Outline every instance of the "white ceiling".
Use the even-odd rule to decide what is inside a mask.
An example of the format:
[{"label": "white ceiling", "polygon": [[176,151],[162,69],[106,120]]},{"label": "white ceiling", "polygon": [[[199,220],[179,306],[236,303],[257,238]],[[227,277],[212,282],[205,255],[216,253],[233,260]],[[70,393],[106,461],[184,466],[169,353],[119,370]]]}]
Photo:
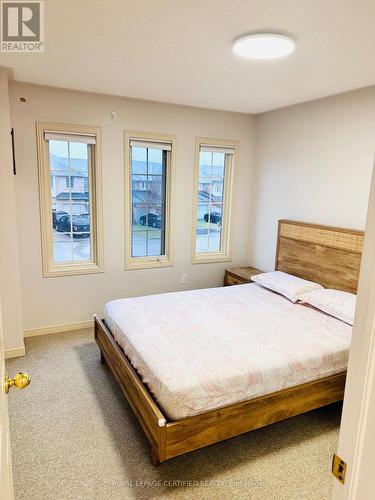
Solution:
[{"label": "white ceiling", "polygon": [[[45,0],[45,52],[40,54],[0,54],[0,65],[13,68],[16,80],[89,91],[196,106],[252,113],[256,113],[361,87],[375,84],[375,0]],[[285,59],[271,61],[253,62],[235,57],[231,50],[231,41],[237,36],[248,32],[270,30],[293,33],[298,39],[296,52]]]}]

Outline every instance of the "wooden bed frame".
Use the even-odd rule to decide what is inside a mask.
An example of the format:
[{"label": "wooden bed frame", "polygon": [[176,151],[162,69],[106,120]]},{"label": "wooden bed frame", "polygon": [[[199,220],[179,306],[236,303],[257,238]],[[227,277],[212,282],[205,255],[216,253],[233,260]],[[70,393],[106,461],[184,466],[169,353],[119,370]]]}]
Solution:
[{"label": "wooden bed frame", "polygon": [[[157,465],[166,460],[188,452],[335,402],[343,398],[345,384],[346,372],[337,374],[253,399],[208,411],[198,415],[173,421],[168,420],[161,410],[102,320],[95,316],[95,339],[100,349],[102,361],[107,363],[139,421],[151,445],[151,459],[153,464]],[[290,221],[280,220],[278,230],[276,260],[276,269],[319,282],[327,287],[355,292],[357,288],[364,232]]]}]

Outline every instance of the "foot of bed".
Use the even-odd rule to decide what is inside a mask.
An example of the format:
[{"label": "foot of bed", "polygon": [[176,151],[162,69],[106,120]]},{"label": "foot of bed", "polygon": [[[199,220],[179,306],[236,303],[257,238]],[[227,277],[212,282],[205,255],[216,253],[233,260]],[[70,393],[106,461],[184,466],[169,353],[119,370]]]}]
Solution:
[{"label": "foot of bed", "polygon": [[152,465],[156,467],[160,465],[161,462],[160,461],[156,452],[153,447],[151,447],[150,458],[151,456],[151,461]]},{"label": "foot of bed", "polygon": [[104,364],[105,362],[105,358],[102,352],[100,350],[100,360],[101,364]]}]

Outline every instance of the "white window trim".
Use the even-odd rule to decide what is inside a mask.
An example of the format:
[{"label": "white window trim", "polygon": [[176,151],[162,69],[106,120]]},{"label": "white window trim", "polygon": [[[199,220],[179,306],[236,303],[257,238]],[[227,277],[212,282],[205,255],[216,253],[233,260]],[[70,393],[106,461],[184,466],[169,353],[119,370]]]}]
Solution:
[{"label": "white window trim", "polygon": [[[195,157],[194,180],[192,234],[192,264],[211,263],[227,262],[232,260],[231,255],[231,240],[232,222],[231,218],[232,212],[232,191],[235,168],[239,150],[239,141],[197,137],[195,145]],[[196,253],[196,225],[198,205],[199,175],[199,163],[201,146],[205,147],[207,145],[215,147],[219,150],[222,148],[229,148],[234,150],[229,168],[226,165],[224,184],[224,199],[222,221],[223,219],[221,240],[223,245],[220,252]]]},{"label": "white window trim", "polygon": [[[176,137],[171,135],[161,134],[153,132],[142,132],[129,130],[124,132],[125,182],[125,270],[149,269],[156,268],[170,267],[174,265],[174,225],[175,199]],[[166,176],[166,197],[165,240],[166,255],[158,257],[131,257],[131,219],[132,215],[131,208],[131,191],[130,176],[131,172],[130,143],[132,139],[143,141],[146,143],[170,142],[171,148]]]},{"label": "white window trim", "polygon": [[[71,125],[39,122],[37,126],[37,142],[40,210],[41,236],[43,277],[50,277],[78,275],[104,272],[103,232],[102,209],[102,178],[101,159],[102,155],[101,146],[101,129],[96,127]],[[53,130],[58,133],[95,136],[95,154],[92,160],[93,168],[91,174],[92,188],[90,192],[92,204],[90,212],[91,220],[90,226],[92,229],[91,233],[93,257],[91,261],[85,262],[73,262],[57,263],[53,261],[53,236],[51,218],[51,197],[50,164],[48,142],[44,137],[44,132]]]}]

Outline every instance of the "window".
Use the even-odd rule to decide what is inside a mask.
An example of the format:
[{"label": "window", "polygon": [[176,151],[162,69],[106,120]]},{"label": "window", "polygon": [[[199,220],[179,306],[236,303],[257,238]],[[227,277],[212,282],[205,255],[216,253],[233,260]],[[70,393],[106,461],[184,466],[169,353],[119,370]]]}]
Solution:
[{"label": "window", "polygon": [[41,219],[43,265],[43,273],[45,277],[64,275],[83,274],[103,271],[101,204],[100,129],[95,128],[39,123],[37,127],[38,131],[38,155]]},{"label": "window", "polygon": [[87,186],[86,191],[88,191],[88,181],[89,179],[85,172],[83,175],[83,177],[70,176],[65,177],[66,188],[77,188],[78,185],[80,181],[81,178],[83,183],[85,183],[85,186]]},{"label": "window", "polygon": [[238,146],[237,142],[220,140],[204,139],[196,139],[195,192],[194,198],[193,243],[193,254],[192,259],[193,263],[217,262],[230,260],[229,246],[230,242],[230,222],[231,192],[235,153]]},{"label": "window", "polygon": [[125,269],[136,269],[171,266],[173,254],[172,243],[172,223],[174,186],[174,164],[175,138],[171,136],[133,132],[125,132],[125,162],[126,194],[127,198],[125,219],[126,223]]},{"label": "window", "polygon": [[75,178],[67,176],[65,178],[65,187],[68,188],[73,187],[73,179]]}]

